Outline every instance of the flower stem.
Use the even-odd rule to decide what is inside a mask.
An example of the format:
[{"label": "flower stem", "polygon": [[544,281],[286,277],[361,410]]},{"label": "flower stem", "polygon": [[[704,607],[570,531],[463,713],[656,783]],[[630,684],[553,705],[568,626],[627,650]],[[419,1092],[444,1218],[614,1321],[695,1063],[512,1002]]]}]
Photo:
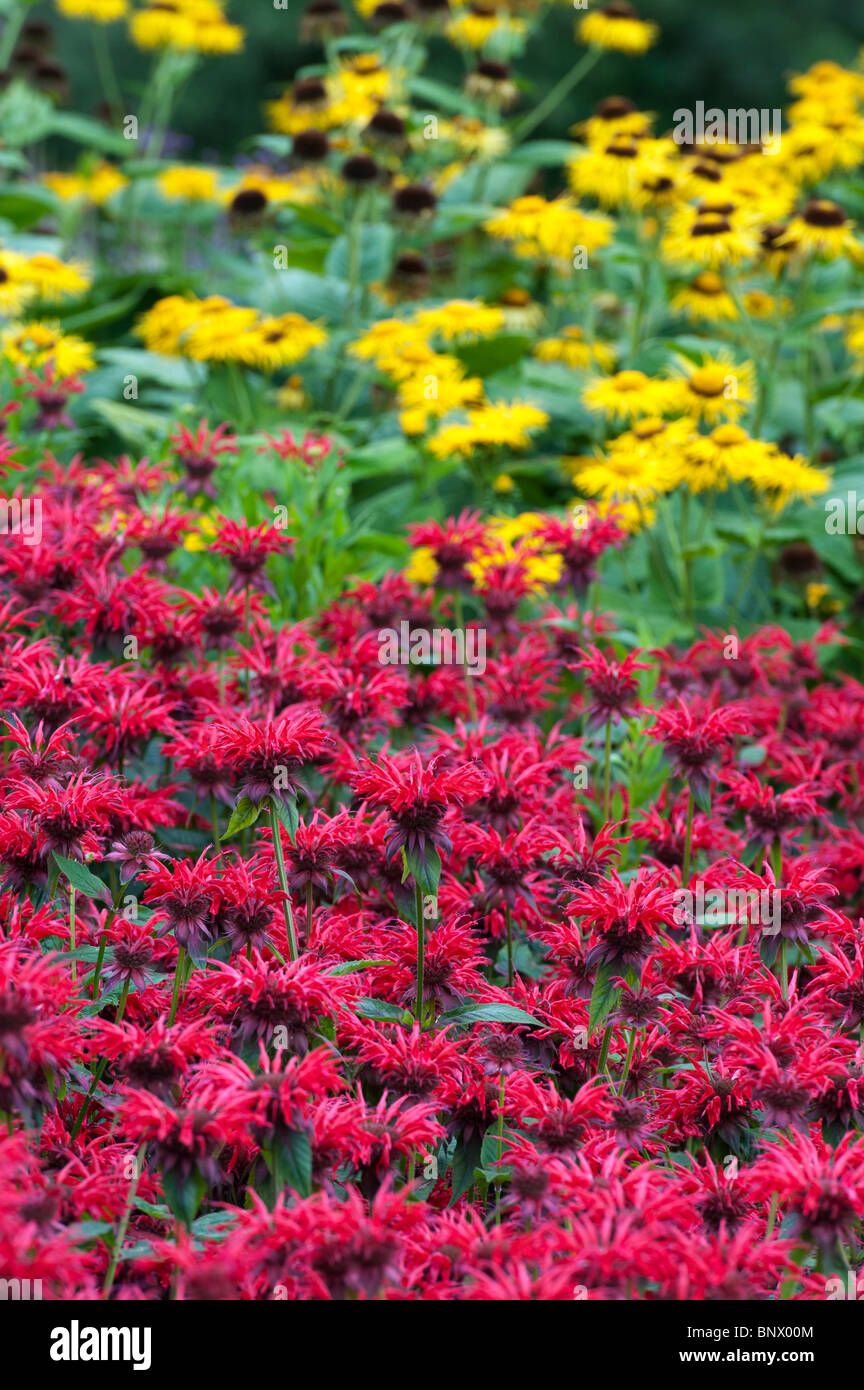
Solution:
[{"label": "flower stem", "polygon": [[691,860],[692,833],[695,804],[692,789],[688,787],[688,798],[687,819],[682,877],[682,886],[686,887],[689,883]]},{"label": "flower stem", "polygon": [[507,965],[508,987],[512,987],[514,981],[513,960],[512,933],[512,919],[509,906],[505,906],[506,924],[507,950]]},{"label": "flower stem", "polygon": [[180,990],[183,974],[183,970],[186,954],[184,947],[180,946],[178,952],[171,1006],[168,1020],[169,1026],[174,1024],[176,1017],[180,994]]},{"label": "flower stem", "polygon": [[415,877],[415,909],[417,933],[417,981],[415,1014],[422,1031],[423,1025],[424,989],[425,942],[425,922],[423,912],[423,896],[421,886]]},{"label": "flower stem", "polygon": [[115,1234],[111,1255],[105,1277],[102,1294],[103,1298],[107,1298],[113,1285],[120,1256],[131,1216],[132,1209],[140,1180],[146,1145],[142,1144],[137,1152],[134,1175],[130,1182],[129,1190],[123,1212]]},{"label": "flower stem", "polygon": [[517,124],[512,133],[513,145],[517,144],[530,134],[551,114],[582,78],[592,70],[601,56],[602,50],[597,47],[591,47],[560,81],[552,88],[541,102]]},{"label": "flower stem", "polygon": [[290,896],[288,886],[283,847],[281,842],[280,823],[272,799],[270,805],[270,822],[278,876],[281,889],[286,896],[283,900],[283,908],[289,948],[289,956],[291,961],[296,961],[298,957],[297,942]]},{"label": "flower stem", "polygon": [[610,815],[610,799],[611,743],[612,722],[609,718],[606,722],[605,739],[604,774],[604,790],[603,809],[604,823],[608,823]]}]

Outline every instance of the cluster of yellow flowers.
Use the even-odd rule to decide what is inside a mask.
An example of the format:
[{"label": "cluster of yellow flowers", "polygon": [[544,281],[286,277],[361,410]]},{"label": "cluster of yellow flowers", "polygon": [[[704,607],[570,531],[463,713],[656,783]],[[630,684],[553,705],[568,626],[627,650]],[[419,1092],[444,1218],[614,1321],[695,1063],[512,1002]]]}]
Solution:
[{"label": "cluster of yellow flowers", "polygon": [[443,459],[455,455],[468,458],[478,447],[522,449],[530,445],[530,433],[544,427],[549,417],[531,403],[490,403],[485,400],[482,379],[470,376],[458,357],[436,346],[436,339],[445,344],[473,341],[499,332],[506,322],[503,308],[474,301],[452,300],[438,307],[419,310],[408,320],[392,318],[379,321],[349,347],[350,355],[373,363],[395,385],[401,409],[400,420],[406,435],[420,436],[453,411],[467,411],[467,422],[445,424],[426,440],[431,455]]},{"label": "cluster of yellow flowers", "polygon": [[14,367],[37,368],[52,362],[58,376],[70,376],[93,368],[95,364],[92,347],[78,336],[64,333],[58,323],[37,319],[24,323],[16,321],[21,315],[65,299],[76,298],[87,292],[92,279],[89,269],[77,261],[65,261],[47,251],[26,255],[12,248],[0,246],[0,315],[8,321],[0,337],[0,356]]},{"label": "cluster of yellow flowers", "polygon": [[[540,593],[555,585],[561,576],[562,566],[561,554],[550,546],[544,535],[544,526],[549,520],[534,512],[523,512],[513,517],[493,516],[484,525],[482,538],[470,546],[471,557],[466,569],[478,587],[494,580],[496,573],[516,565],[534,593]],[[410,561],[405,571],[406,577],[413,582],[424,586],[433,584],[438,572],[433,550],[427,545],[417,545],[412,551]],[[458,521],[454,530],[454,538],[461,539]]]},{"label": "cluster of yellow flowers", "polygon": [[0,246],[0,312],[7,316],[14,316],[37,301],[51,301],[81,295],[89,288],[91,277],[86,267],[75,261],[65,262],[52,254],[43,252],[28,255]]},{"label": "cluster of yellow flowers", "polygon": [[126,0],[55,0],[60,12],[71,18],[92,20],[101,24],[107,24],[128,16],[130,33],[135,43],[144,50],[167,48],[211,54],[224,54],[238,51],[243,45],[244,33],[241,27],[227,21],[224,6],[215,0],[155,0],[139,8],[132,9]]},{"label": "cluster of yellow flowers", "polygon": [[159,300],[138,322],[137,332],[150,350],[169,356],[182,356],[202,362],[234,363],[266,372],[272,372],[294,364],[327,340],[326,331],[298,314],[267,315],[252,307],[236,305],[223,296],[211,296],[205,299],[173,295]]},{"label": "cluster of yellow flowers", "polygon": [[280,133],[295,135],[308,130],[331,131],[344,126],[361,126],[369,122],[380,107],[404,100],[404,73],[398,69],[388,68],[376,52],[363,52],[341,58],[336,70],[322,77],[298,80],[276,100],[265,107],[273,129]]}]

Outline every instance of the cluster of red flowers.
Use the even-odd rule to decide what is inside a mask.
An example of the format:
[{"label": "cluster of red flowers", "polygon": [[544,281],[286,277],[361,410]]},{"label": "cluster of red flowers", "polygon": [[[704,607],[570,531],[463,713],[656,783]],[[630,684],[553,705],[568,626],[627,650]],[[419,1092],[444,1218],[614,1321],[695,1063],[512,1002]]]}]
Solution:
[{"label": "cluster of red flowers", "polygon": [[[544,541],[562,556],[560,604],[542,597],[517,552],[502,577],[468,565],[483,532],[476,517],[422,530],[439,564],[433,586],[422,589],[398,574],[352,588],[314,620],[280,628],[265,600],[269,555],[291,553],[284,532],[222,521],[213,548],[221,586],[191,594],[174,581],[185,518],[148,511],[147,493],[169,476],[168,465],[129,460],[89,464],[44,464],[41,543],[25,548],[12,536],[0,553],[0,707],[5,711],[0,833],[0,1275],[42,1280],[45,1297],[152,1299],[593,1299],[824,1298],[827,1278],[861,1264],[864,1205],[864,1017],[862,767],[863,686],[827,672],[843,641],[828,627],[808,646],[777,629],[703,638],[686,650],[630,653],[585,599],[592,564],[620,535],[605,521],[575,533],[549,518]],[[381,665],[378,629],[446,624],[462,606],[491,639],[485,667]],[[231,440],[201,432],[175,437],[176,457],[200,484]]]}]

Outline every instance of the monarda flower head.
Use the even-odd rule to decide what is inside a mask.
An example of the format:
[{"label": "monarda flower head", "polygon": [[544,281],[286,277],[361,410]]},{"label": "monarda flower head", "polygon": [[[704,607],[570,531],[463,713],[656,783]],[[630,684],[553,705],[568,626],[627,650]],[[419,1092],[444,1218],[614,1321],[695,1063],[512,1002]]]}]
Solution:
[{"label": "monarda flower head", "polygon": [[320,711],[308,708],[294,713],[288,712],[271,721],[257,724],[240,715],[236,724],[217,723],[213,727],[212,750],[217,759],[231,770],[240,784],[239,795],[257,806],[268,797],[284,802],[298,793],[298,774],[303,767],[325,753],[333,741],[324,725]]},{"label": "monarda flower head", "polygon": [[385,853],[388,860],[396,859],[403,848],[412,856],[424,858],[430,847],[448,854],[453,845],[441,824],[449,806],[461,806],[478,798],[486,786],[486,776],[478,765],[446,766],[441,756],[433,757],[425,766],[417,749],[401,757],[381,755],[376,765],[369,760],[351,779],[355,791],[373,806],[387,811],[392,826],[385,843]]},{"label": "monarda flower head", "polygon": [[586,650],[579,649],[580,661],[568,665],[567,669],[586,672],[585,683],[591,700],[586,713],[588,725],[593,728],[611,721],[616,723],[631,717],[638,712],[639,706],[635,697],[639,687],[634,671],[651,669],[647,663],[637,661],[633,653],[628,654],[622,661],[611,661],[593,645]]},{"label": "monarda flower head", "polygon": [[681,700],[660,710],[650,732],[651,736],[661,741],[677,775],[688,784],[697,799],[705,800],[711,782],[716,776],[716,767],[736,735],[750,733],[752,724],[746,710],[737,705],[715,706],[693,703],[688,707]]}]

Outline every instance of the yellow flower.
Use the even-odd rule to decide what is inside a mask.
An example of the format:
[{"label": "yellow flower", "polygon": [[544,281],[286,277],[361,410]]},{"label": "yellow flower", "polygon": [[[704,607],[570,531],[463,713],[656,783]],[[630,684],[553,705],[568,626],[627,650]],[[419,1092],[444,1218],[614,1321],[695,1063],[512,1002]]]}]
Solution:
[{"label": "yellow flower", "polygon": [[595,365],[602,371],[612,372],[615,364],[615,353],[608,345],[602,342],[589,343],[585,340],[584,331],[579,325],[571,324],[563,327],[557,337],[544,339],[536,344],[533,354],[539,361],[560,362],[569,367],[577,369],[584,369]]},{"label": "yellow flower", "polygon": [[656,24],[640,20],[636,12],[626,0],[611,0],[607,4],[583,17],[577,27],[577,34],[581,41],[591,46],[633,54],[643,54],[655,43],[660,31]]},{"label": "yellow flower", "polygon": [[22,276],[42,298],[58,298],[80,295],[88,289],[92,278],[84,266],[78,262],[64,262],[52,254],[39,252],[25,259],[22,268]]},{"label": "yellow flower", "polygon": [[410,582],[420,586],[425,587],[433,584],[438,572],[438,565],[434,558],[434,553],[430,547],[419,546],[412,553],[411,559],[404,572],[406,577]]},{"label": "yellow flower", "polygon": [[567,167],[568,178],[571,190],[579,196],[593,197],[606,208],[627,207],[638,210],[650,204],[666,187],[674,187],[673,162],[677,148],[672,141],[646,138],[634,134],[614,133],[605,145],[590,146],[583,149]]},{"label": "yellow flower", "polygon": [[775,447],[770,458],[760,466],[754,464],[749,471],[748,480],[755,489],[763,494],[771,510],[780,513],[791,501],[800,499],[807,500],[828,490],[831,480],[831,473],[813,466],[800,456],[789,457]]},{"label": "yellow flower", "polygon": [[414,322],[423,334],[437,334],[448,341],[471,339],[496,334],[504,325],[504,316],[501,309],[475,301],[451,300],[436,309],[422,310],[415,315]]},{"label": "yellow flower", "polygon": [[438,419],[455,410],[477,406],[483,401],[483,384],[481,378],[466,378],[464,366],[456,358],[440,355],[436,360],[434,373],[424,368],[423,374],[406,378],[399,387],[399,400],[402,411],[400,421],[406,434],[423,434],[431,419]]},{"label": "yellow flower", "polygon": [[679,375],[672,383],[671,407],[698,419],[703,419],[713,424],[723,419],[736,419],[753,399],[754,371],[752,363],[748,362],[736,365],[729,360],[719,358],[707,358],[699,365],[680,358],[677,367]]},{"label": "yellow flower", "polygon": [[202,201],[210,201],[216,198],[218,189],[217,174],[215,170],[202,166],[185,166],[177,165],[159,174],[157,184],[163,196],[171,200]]},{"label": "yellow flower", "polygon": [[52,360],[57,376],[71,376],[90,370],[95,366],[92,346],[77,336],[63,334],[59,325],[40,321],[12,327],[2,334],[2,350],[7,360],[14,364],[31,368],[42,366]]},{"label": "yellow flower", "polygon": [[721,277],[712,271],[704,271],[697,275],[693,280],[674,295],[670,302],[670,309],[695,320],[734,320],[739,316],[734,300],[725,285]]},{"label": "yellow flower", "polygon": [[526,27],[524,21],[504,12],[489,12],[479,8],[456,14],[445,27],[445,35],[458,47],[480,50],[492,38],[508,40],[523,35]]},{"label": "yellow flower", "polygon": [[[509,135],[503,127],[488,125],[478,118],[458,115],[449,120],[439,121],[438,136],[440,141],[454,144],[464,157],[476,156],[482,160],[490,160],[503,157],[510,145]],[[429,148],[422,129],[417,134],[413,142],[417,149]]]},{"label": "yellow flower", "polygon": [[244,31],[226,20],[222,7],[213,0],[154,0],[153,4],[137,10],[131,16],[130,29],[133,40],[141,48],[146,50],[166,47],[211,54],[233,53],[243,47]]},{"label": "yellow flower", "polygon": [[545,255],[571,264],[577,248],[581,247],[589,254],[607,245],[611,239],[612,225],[609,219],[585,213],[576,208],[566,199],[549,201],[535,194],[517,199],[508,209],[488,220],[484,228],[491,236],[514,241],[518,255],[525,257]]},{"label": "yellow flower", "polygon": [[508,473],[499,473],[493,481],[493,489],[496,493],[505,494],[511,492],[515,486],[513,478]]},{"label": "yellow flower", "polygon": [[296,313],[288,313],[278,317],[266,317],[257,322],[252,330],[240,333],[234,345],[233,357],[251,367],[270,372],[295,364],[307,355],[311,350],[327,341],[327,335],[322,328]]},{"label": "yellow flower", "polygon": [[864,264],[864,249],[853,233],[853,222],[847,218],[844,211],[838,204],[827,199],[816,199],[809,201],[800,214],[792,218],[788,227],[788,235],[796,243],[796,251],[829,261],[845,256],[857,266]]},{"label": "yellow flower", "polygon": [[179,355],[181,338],[200,317],[200,301],[174,295],[159,300],[137,322],[136,331],[150,351],[170,356]]},{"label": "yellow flower", "polygon": [[23,268],[26,262],[24,257],[12,251],[0,249],[0,311],[6,315],[17,315],[28,301],[35,297],[36,291],[34,286],[23,279]]},{"label": "yellow flower", "polygon": [[64,201],[82,200],[100,206],[104,205],[113,194],[127,185],[129,181],[126,176],[105,161],[94,168],[89,175],[83,175],[49,171],[41,175],[41,181]]},{"label": "yellow flower", "polygon": [[611,418],[631,419],[640,416],[657,414],[666,408],[669,396],[669,383],[650,378],[639,370],[623,370],[610,377],[597,379],[589,383],[583,392],[583,401],[590,411],[602,413]]},{"label": "yellow flower", "polygon": [[817,609],[830,591],[828,585],[820,583],[815,583],[811,582],[806,585],[805,592],[805,599],[808,607],[812,609]]},{"label": "yellow flower", "polygon": [[754,215],[746,212],[733,201],[717,198],[705,200],[695,207],[685,206],[673,213],[661,242],[661,254],[663,259],[674,264],[695,264],[715,270],[725,265],[736,265],[756,254],[759,244]]},{"label": "yellow flower", "polygon": [[468,423],[445,426],[429,439],[428,447],[433,456],[444,459],[456,454],[468,457],[481,447],[518,449],[527,448],[531,443],[530,432],[544,427],[548,422],[547,413],[527,403],[493,404],[468,411]]},{"label": "yellow flower", "polygon": [[71,18],[91,19],[98,23],[106,24],[123,17],[127,10],[126,0],[55,0],[58,10],[63,14]]},{"label": "yellow flower", "polygon": [[370,360],[383,369],[385,363],[391,361],[406,346],[419,344],[425,347],[425,336],[416,325],[394,318],[388,318],[373,324],[362,336],[349,346],[348,350],[351,356],[364,360]]}]

